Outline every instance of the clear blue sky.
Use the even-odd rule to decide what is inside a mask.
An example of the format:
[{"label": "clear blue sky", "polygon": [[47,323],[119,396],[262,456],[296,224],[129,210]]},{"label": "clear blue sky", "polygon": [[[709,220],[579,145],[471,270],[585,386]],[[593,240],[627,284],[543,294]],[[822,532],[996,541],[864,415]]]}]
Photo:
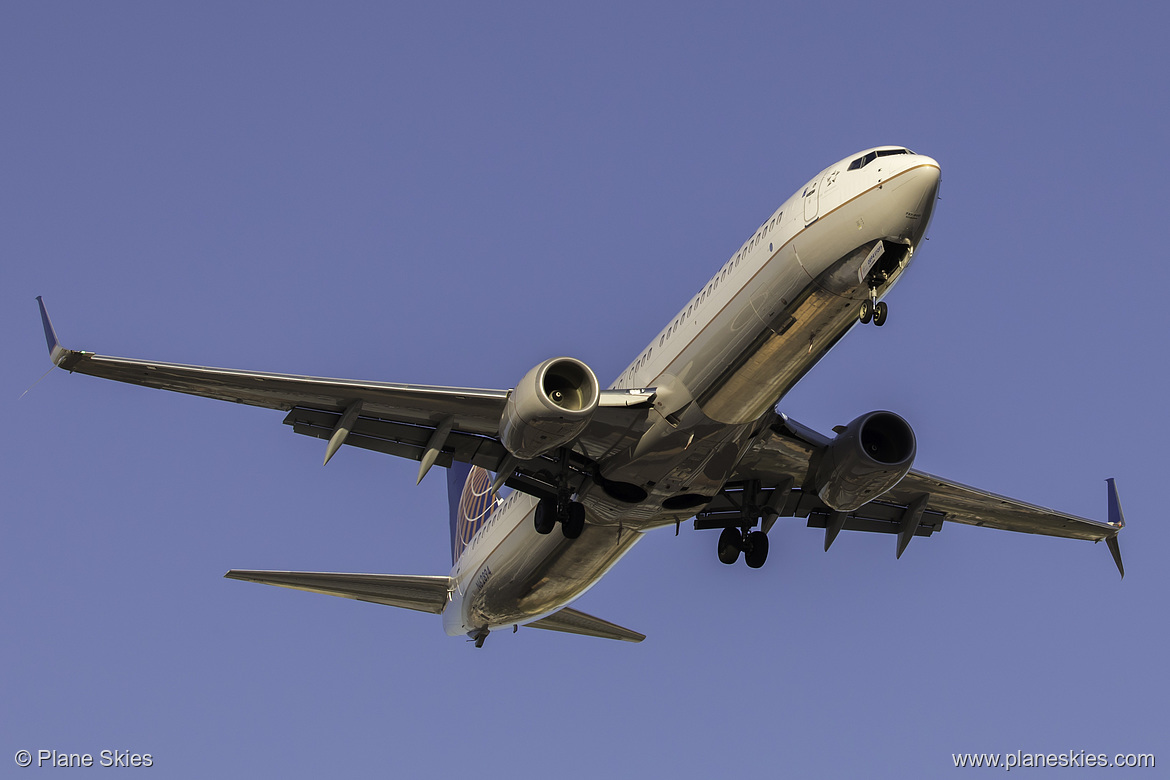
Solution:
[{"label": "clear blue sky", "polygon": [[[6,445],[0,451],[0,775],[25,776],[11,762],[16,749],[151,752],[156,777],[259,776],[524,777],[939,777],[951,773],[953,752],[1151,752],[1168,765],[1165,488],[1170,270],[1165,242],[1170,11],[1152,4],[740,4],[729,10],[683,4],[233,4],[5,3],[0,9],[0,323]],[[432,616],[221,579],[229,567],[440,574],[449,566],[443,475],[414,486],[415,464],[348,448],[322,469],[322,442],[295,436],[276,413],[54,372],[19,398],[49,367],[33,297],[44,295],[65,346],[139,358],[390,381],[508,387],[544,357],[572,354],[612,379],[774,207],[823,167],[869,145],[902,144],[940,160],[944,183],[929,242],[891,297],[887,326],[855,330],[785,401],[784,412],[823,431],[871,409],[894,409],[916,427],[920,468],[1040,504],[1102,519],[1106,477],[1117,477],[1129,524],[1121,540],[1129,575],[1120,582],[1104,546],[950,525],[895,560],[893,538],[846,532],[826,555],[820,532],[783,520],[772,533],[772,558],[760,572],[717,563],[714,532],[661,532],[644,541],[577,606],[649,635],[641,646],[533,631],[491,637],[483,651],[445,635]]]}]

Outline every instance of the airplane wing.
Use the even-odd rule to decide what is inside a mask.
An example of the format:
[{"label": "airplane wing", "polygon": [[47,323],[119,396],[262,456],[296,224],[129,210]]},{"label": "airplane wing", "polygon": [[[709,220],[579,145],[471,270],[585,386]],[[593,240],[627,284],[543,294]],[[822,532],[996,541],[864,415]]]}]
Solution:
[{"label": "airplane wing", "polygon": [[1112,537],[1120,528],[1107,522],[1093,520],[1034,505],[948,480],[922,471],[912,470],[901,482],[881,498],[908,505],[917,495],[929,495],[928,507],[944,514],[947,521],[1025,533],[1098,541]]},{"label": "airplane wing", "polygon": [[645,640],[645,635],[570,608],[563,608],[557,612],[525,625],[529,627],[637,643]]},{"label": "airplane wing", "polygon": [[[257,372],[114,357],[67,349],[60,344],[41,297],[37,298],[52,363],[66,370],[112,380],[289,412],[284,421],[299,433],[327,440],[326,463],[343,443],[420,461],[419,481],[432,465],[449,466],[454,459],[498,472],[509,454],[496,438],[500,420],[509,394],[508,390],[429,386]],[[644,408],[653,397],[653,391],[606,390],[601,393],[600,405],[574,456],[585,465],[617,445],[645,418]],[[516,475],[505,484],[539,494],[546,487],[531,476],[542,464],[528,463],[527,476],[522,462]]]},{"label": "airplane wing", "polygon": [[[913,536],[928,536],[942,528],[943,521],[1058,537],[1098,541],[1105,540],[1120,573],[1125,576],[1116,536],[1125,524],[1114,480],[1108,479],[1108,521],[1096,521],[1006,497],[913,469],[892,489],[841,519],[844,523],[832,531],[833,512],[810,491],[802,491],[813,455],[831,439],[781,415],[778,421],[756,439],[730,479],[728,488],[696,517],[696,528],[739,526],[744,506],[770,508],[773,517],[764,519],[769,528],[776,516],[807,517],[809,527],[826,528],[826,550],[838,530],[859,530],[899,534],[896,552],[899,557]],[[754,498],[744,491],[755,491]]]},{"label": "airplane wing", "polygon": [[226,578],[272,585],[436,614],[441,614],[447,602],[448,592],[452,586],[452,578],[445,576],[429,576],[283,571],[231,570],[224,574]]}]

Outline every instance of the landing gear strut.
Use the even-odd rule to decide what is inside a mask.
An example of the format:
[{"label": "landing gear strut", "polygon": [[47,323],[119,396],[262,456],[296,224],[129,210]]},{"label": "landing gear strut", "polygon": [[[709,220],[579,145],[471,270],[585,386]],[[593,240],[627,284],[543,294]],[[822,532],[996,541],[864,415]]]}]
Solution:
[{"label": "landing gear strut", "polygon": [[876,290],[870,290],[870,299],[864,301],[860,304],[858,312],[859,321],[863,324],[867,324],[872,320],[876,326],[880,326],[884,324],[887,318],[888,312],[888,306],[884,301],[880,302],[876,301]]},{"label": "landing gear strut", "polygon": [[767,535],[762,531],[751,531],[730,527],[722,531],[719,538],[717,551],[719,559],[722,563],[730,565],[736,562],[742,550],[745,562],[750,568],[759,568],[763,566],[768,556],[769,542]]},{"label": "landing gear strut", "polygon": [[534,526],[536,531],[543,535],[550,534],[556,524],[560,523],[564,537],[568,539],[577,539],[583,531],[585,523],[585,507],[579,502],[572,500],[572,490],[569,486],[569,449],[561,448],[560,453],[561,473],[558,480],[557,494],[555,499],[550,498],[542,499],[538,504],[534,514]]}]

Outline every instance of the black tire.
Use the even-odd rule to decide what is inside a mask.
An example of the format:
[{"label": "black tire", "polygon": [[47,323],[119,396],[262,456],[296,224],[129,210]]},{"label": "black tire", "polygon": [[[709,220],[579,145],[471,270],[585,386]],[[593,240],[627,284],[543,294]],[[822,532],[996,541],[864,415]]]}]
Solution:
[{"label": "black tire", "polygon": [[868,324],[872,318],[874,313],[874,309],[872,301],[867,299],[859,306],[859,321],[863,324]]},{"label": "black tire", "polygon": [[542,500],[538,504],[534,514],[534,527],[538,534],[547,535],[552,531],[556,523],[556,508],[554,503],[546,500]]},{"label": "black tire", "polygon": [[745,551],[745,563],[751,568],[757,569],[762,567],[767,559],[769,547],[769,541],[767,535],[761,531],[752,531],[747,538],[747,548]]},{"label": "black tire", "polygon": [[573,502],[568,505],[565,519],[562,522],[562,532],[565,538],[570,539],[575,539],[579,537],[583,531],[585,524],[585,511],[583,505],[577,502]]},{"label": "black tire", "polygon": [[742,535],[738,528],[725,528],[721,533],[719,538],[717,550],[719,559],[722,563],[730,565],[736,563],[740,553],[742,542]]},{"label": "black tire", "polygon": [[877,304],[874,310],[873,319],[875,326],[882,326],[886,321],[888,313],[888,305],[883,301]]}]

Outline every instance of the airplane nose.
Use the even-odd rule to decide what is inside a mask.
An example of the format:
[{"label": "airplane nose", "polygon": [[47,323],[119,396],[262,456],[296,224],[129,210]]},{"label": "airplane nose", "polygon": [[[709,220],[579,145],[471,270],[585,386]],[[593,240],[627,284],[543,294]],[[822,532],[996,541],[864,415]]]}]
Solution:
[{"label": "airplane nose", "polygon": [[941,169],[936,160],[921,155],[913,164],[913,168],[908,173],[912,180],[912,185],[917,195],[917,204],[912,213],[917,213],[917,226],[911,239],[914,245],[918,244],[924,236],[933,214],[935,204],[937,200],[941,179]]},{"label": "airplane nose", "polygon": [[917,155],[908,160],[907,168],[913,171],[915,182],[925,190],[937,190],[941,177],[941,169],[937,161],[927,156]]},{"label": "airplane nose", "polygon": [[902,171],[898,178],[903,182],[895,186],[907,200],[917,199],[919,207],[916,211],[921,211],[933,204],[937,194],[941,178],[941,170],[937,162],[933,158],[917,155],[905,159]]},{"label": "airplane nose", "polygon": [[901,223],[901,229],[895,232],[903,239],[908,240],[912,246],[917,246],[924,237],[933,213],[938,194],[941,172],[938,163],[932,158],[921,155],[909,155],[897,158],[899,167],[891,171],[888,195],[891,199],[890,204]]},{"label": "airplane nose", "polygon": [[924,163],[926,163],[933,172],[934,181],[936,188],[941,179],[941,168],[937,162],[932,158],[925,158]]}]

